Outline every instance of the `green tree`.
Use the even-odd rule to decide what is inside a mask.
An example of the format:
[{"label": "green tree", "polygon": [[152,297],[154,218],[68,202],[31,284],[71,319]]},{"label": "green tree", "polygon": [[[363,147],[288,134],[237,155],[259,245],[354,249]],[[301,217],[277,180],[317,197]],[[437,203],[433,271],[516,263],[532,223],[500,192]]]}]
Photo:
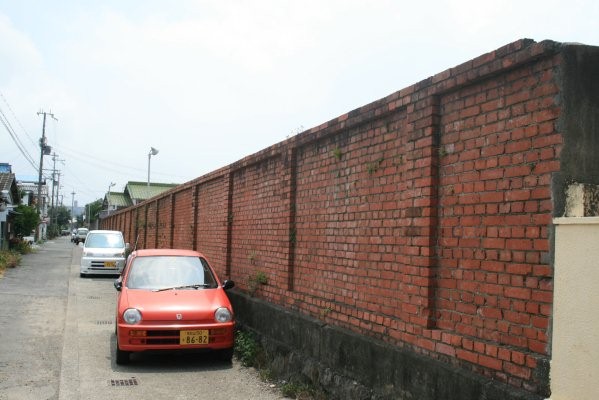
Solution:
[{"label": "green tree", "polygon": [[103,201],[102,199],[98,199],[91,203],[88,203],[85,208],[86,212],[86,221],[90,224],[91,224],[98,219],[99,214],[102,209],[102,205]]},{"label": "green tree", "polygon": [[70,215],[70,211],[67,207],[63,206],[61,206],[56,209],[56,219],[57,223],[59,226],[68,228],[69,226]]},{"label": "green tree", "polygon": [[14,221],[14,225],[16,234],[20,236],[29,236],[39,223],[40,219],[35,208],[26,205],[20,204],[15,208],[16,214]]}]

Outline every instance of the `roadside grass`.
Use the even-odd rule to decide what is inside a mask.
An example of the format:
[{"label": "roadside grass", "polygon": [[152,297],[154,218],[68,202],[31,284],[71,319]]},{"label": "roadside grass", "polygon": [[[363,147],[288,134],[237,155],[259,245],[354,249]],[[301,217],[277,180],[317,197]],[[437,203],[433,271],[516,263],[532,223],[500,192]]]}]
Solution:
[{"label": "roadside grass", "polygon": [[4,277],[5,270],[8,268],[14,268],[20,263],[22,255],[32,253],[33,249],[29,243],[23,240],[15,239],[17,240],[11,240],[10,245],[10,250],[0,250],[0,278]]},{"label": "roadside grass", "polygon": [[9,268],[14,268],[20,263],[21,259],[21,253],[14,251],[0,251],[0,277],[3,277],[6,269]]},{"label": "roadside grass", "polygon": [[[242,330],[237,330],[235,337],[235,355],[244,367],[252,367],[257,370],[261,379],[266,382],[272,382],[276,380],[271,369],[268,368],[268,358],[263,348],[252,333]],[[292,380],[288,381],[284,380],[275,385],[271,385],[271,387],[279,386],[278,387],[284,397],[299,400],[326,400],[326,395],[307,384],[296,382]]]}]

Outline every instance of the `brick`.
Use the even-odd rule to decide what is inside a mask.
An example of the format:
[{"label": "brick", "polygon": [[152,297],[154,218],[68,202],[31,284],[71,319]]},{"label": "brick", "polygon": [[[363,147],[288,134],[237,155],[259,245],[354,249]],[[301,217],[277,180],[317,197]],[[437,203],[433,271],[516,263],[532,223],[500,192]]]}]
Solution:
[{"label": "brick", "polygon": [[478,361],[479,355],[476,353],[469,351],[461,349],[456,349],[456,354],[457,358],[476,364]]},{"label": "brick", "polygon": [[503,362],[500,360],[496,359],[496,358],[483,355],[479,355],[478,361],[481,366],[489,368],[496,370],[502,370],[503,368]]},{"label": "brick", "polygon": [[528,300],[532,298],[532,294],[531,290],[527,288],[513,287],[506,287],[504,290],[504,295],[507,297],[512,298],[516,298],[526,300]]},{"label": "brick", "polygon": [[442,343],[437,342],[435,346],[435,350],[440,353],[451,356],[451,357],[455,357],[456,353],[456,352],[455,348],[449,345]]},{"label": "brick", "polygon": [[507,362],[506,361],[503,365],[503,371],[504,371],[509,374],[523,379],[529,379],[531,375],[531,373],[530,369],[526,367],[520,366]]}]

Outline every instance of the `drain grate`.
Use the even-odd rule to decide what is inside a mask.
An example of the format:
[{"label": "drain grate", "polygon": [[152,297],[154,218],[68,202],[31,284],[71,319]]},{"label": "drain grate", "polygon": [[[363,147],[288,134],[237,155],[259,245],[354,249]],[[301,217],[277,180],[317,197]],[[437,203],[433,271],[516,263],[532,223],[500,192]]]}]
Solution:
[{"label": "drain grate", "polygon": [[92,300],[99,300],[102,298],[99,296],[88,296],[87,299]]},{"label": "drain grate", "polygon": [[121,387],[138,386],[138,382],[137,378],[133,377],[132,377],[128,379],[111,379],[108,381],[108,385],[114,387]]},{"label": "drain grate", "polygon": [[98,320],[97,322],[96,320],[96,325],[111,325],[112,323],[112,321],[110,320]]}]

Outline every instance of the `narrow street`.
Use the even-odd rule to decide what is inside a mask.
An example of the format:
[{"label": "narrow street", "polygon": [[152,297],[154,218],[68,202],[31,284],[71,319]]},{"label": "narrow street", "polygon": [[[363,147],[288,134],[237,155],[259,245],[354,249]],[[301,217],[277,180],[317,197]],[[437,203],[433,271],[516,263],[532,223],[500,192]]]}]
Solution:
[{"label": "narrow street", "polygon": [[19,267],[7,270],[0,284],[0,399],[65,399],[192,399],[199,398],[222,399],[282,399],[281,395],[258,378],[256,371],[245,368],[235,361],[231,365],[204,354],[186,354],[134,355],[129,366],[116,366],[112,354],[115,346],[114,329],[115,294],[112,277],[79,278],[80,246],[73,245],[66,236],[43,244],[35,253],[24,256]]}]

